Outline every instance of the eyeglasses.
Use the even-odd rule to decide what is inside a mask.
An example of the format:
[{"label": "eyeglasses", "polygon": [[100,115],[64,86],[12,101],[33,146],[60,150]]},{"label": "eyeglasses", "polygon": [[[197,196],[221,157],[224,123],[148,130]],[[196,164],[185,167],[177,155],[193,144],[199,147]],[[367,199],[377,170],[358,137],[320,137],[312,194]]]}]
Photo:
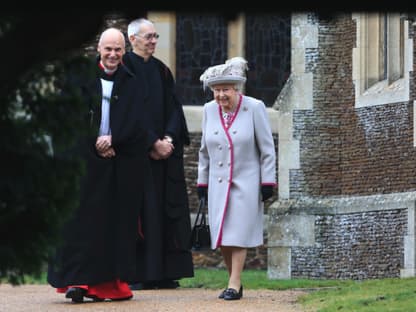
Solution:
[{"label": "eyeglasses", "polygon": [[147,40],[151,40],[153,38],[157,39],[159,38],[159,34],[157,33],[148,33],[144,35],[137,34],[135,35],[141,37]]}]

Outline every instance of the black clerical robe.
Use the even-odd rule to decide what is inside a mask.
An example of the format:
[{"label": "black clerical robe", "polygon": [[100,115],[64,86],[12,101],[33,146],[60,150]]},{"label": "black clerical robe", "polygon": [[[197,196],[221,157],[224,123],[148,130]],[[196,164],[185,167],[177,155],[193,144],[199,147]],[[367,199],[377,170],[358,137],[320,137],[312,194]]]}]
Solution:
[{"label": "black clerical robe", "polygon": [[146,85],[148,101],[139,108],[146,118],[148,128],[147,135],[147,147],[149,151],[155,141],[167,135],[172,136],[175,149],[172,155],[166,160],[150,160],[152,175],[152,181],[147,182],[146,197],[146,203],[142,215],[144,239],[138,254],[138,275],[136,279],[142,282],[179,279],[183,277],[193,277],[193,269],[192,254],[189,248],[190,233],[191,231],[190,216],[183,161],[184,145],[189,144],[189,135],[182,106],[175,94],[173,77],[168,67],[156,58],[152,57],[145,62],[143,58],[132,52],[127,52],[123,58],[123,63],[137,75],[142,84]]},{"label": "black clerical robe", "polygon": [[[48,282],[55,287],[64,287],[70,285],[93,285],[118,279],[126,281],[137,275],[137,242],[140,238],[139,217],[143,206],[144,182],[147,178],[149,167],[145,139],[146,139],[138,103],[144,101],[143,89],[138,84],[134,75],[125,66],[120,66],[114,74],[109,76],[99,71],[95,80],[82,82],[82,77],[72,80],[81,81],[79,86],[86,102],[86,120],[89,124],[89,134],[80,140],[79,149],[85,162],[85,175],[81,182],[79,207],[64,228],[63,239],[48,267]],[[100,79],[109,79],[114,81],[110,101],[110,124],[112,139],[112,145],[116,154],[113,158],[101,158],[96,151],[95,144],[101,119],[101,106],[102,88]]]}]

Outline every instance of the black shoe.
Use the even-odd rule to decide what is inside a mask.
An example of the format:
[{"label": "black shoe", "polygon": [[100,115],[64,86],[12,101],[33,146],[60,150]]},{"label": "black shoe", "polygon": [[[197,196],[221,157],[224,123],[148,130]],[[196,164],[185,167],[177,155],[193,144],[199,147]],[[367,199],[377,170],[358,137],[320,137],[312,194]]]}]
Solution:
[{"label": "black shoe", "polygon": [[178,281],[172,280],[164,280],[158,283],[157,284],[158,288],[161,289],[175,289],[179,287],[180,285]]},{"label": "black shoe", "polygon": [[220,299],[224,299],[224,296],[227,290],[228,289],[224,289],[220,294],[218,297]]},{"label": "black shoe", "polygon": [[225,291],[224,296],[224,300],[236,300],[240,299],[243,295],[243,288],[241,284],[239,291],[237,292],[238,291],[232,288],[229,288]]},{"label": "black shoe", "polygon": [[84,300],[84,295],[88,292],[85,289],[77,287],[70,287],[66,292],[65,297],[67,298],[71,298],[73,303],[82,303]]},{"label": "black shoe", "polygon": [[144,283],[137,283],[133,284],[130,284],[129,286],[130,290],[141,290],[145,289],[145,287]]}]

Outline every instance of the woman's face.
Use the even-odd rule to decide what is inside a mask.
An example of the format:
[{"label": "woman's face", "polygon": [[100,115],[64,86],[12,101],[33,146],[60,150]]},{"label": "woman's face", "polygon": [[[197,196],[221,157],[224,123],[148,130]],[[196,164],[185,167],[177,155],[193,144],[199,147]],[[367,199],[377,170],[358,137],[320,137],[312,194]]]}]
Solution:
[{"label": "woman's face", "polygon": [[213,92],[215,101],[224,109],[227,111],[232,110],[235,104],[236,106],[236,103],[237,105],[239,92],[235,89],[235,85],[233,84],[219,84],[212,86],[211,89]]}]

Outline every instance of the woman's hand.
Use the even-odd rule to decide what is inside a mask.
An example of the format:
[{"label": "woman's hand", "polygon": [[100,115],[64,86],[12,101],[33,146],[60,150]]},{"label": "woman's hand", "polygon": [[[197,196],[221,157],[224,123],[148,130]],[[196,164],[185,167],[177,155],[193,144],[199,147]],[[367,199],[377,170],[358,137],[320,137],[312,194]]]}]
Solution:
[{"label": "woman's hand", "polygon": [[261,186],[262,200],[263,202],[272,197],[273,193],[273,186],[271,185],[263,185]]}]

